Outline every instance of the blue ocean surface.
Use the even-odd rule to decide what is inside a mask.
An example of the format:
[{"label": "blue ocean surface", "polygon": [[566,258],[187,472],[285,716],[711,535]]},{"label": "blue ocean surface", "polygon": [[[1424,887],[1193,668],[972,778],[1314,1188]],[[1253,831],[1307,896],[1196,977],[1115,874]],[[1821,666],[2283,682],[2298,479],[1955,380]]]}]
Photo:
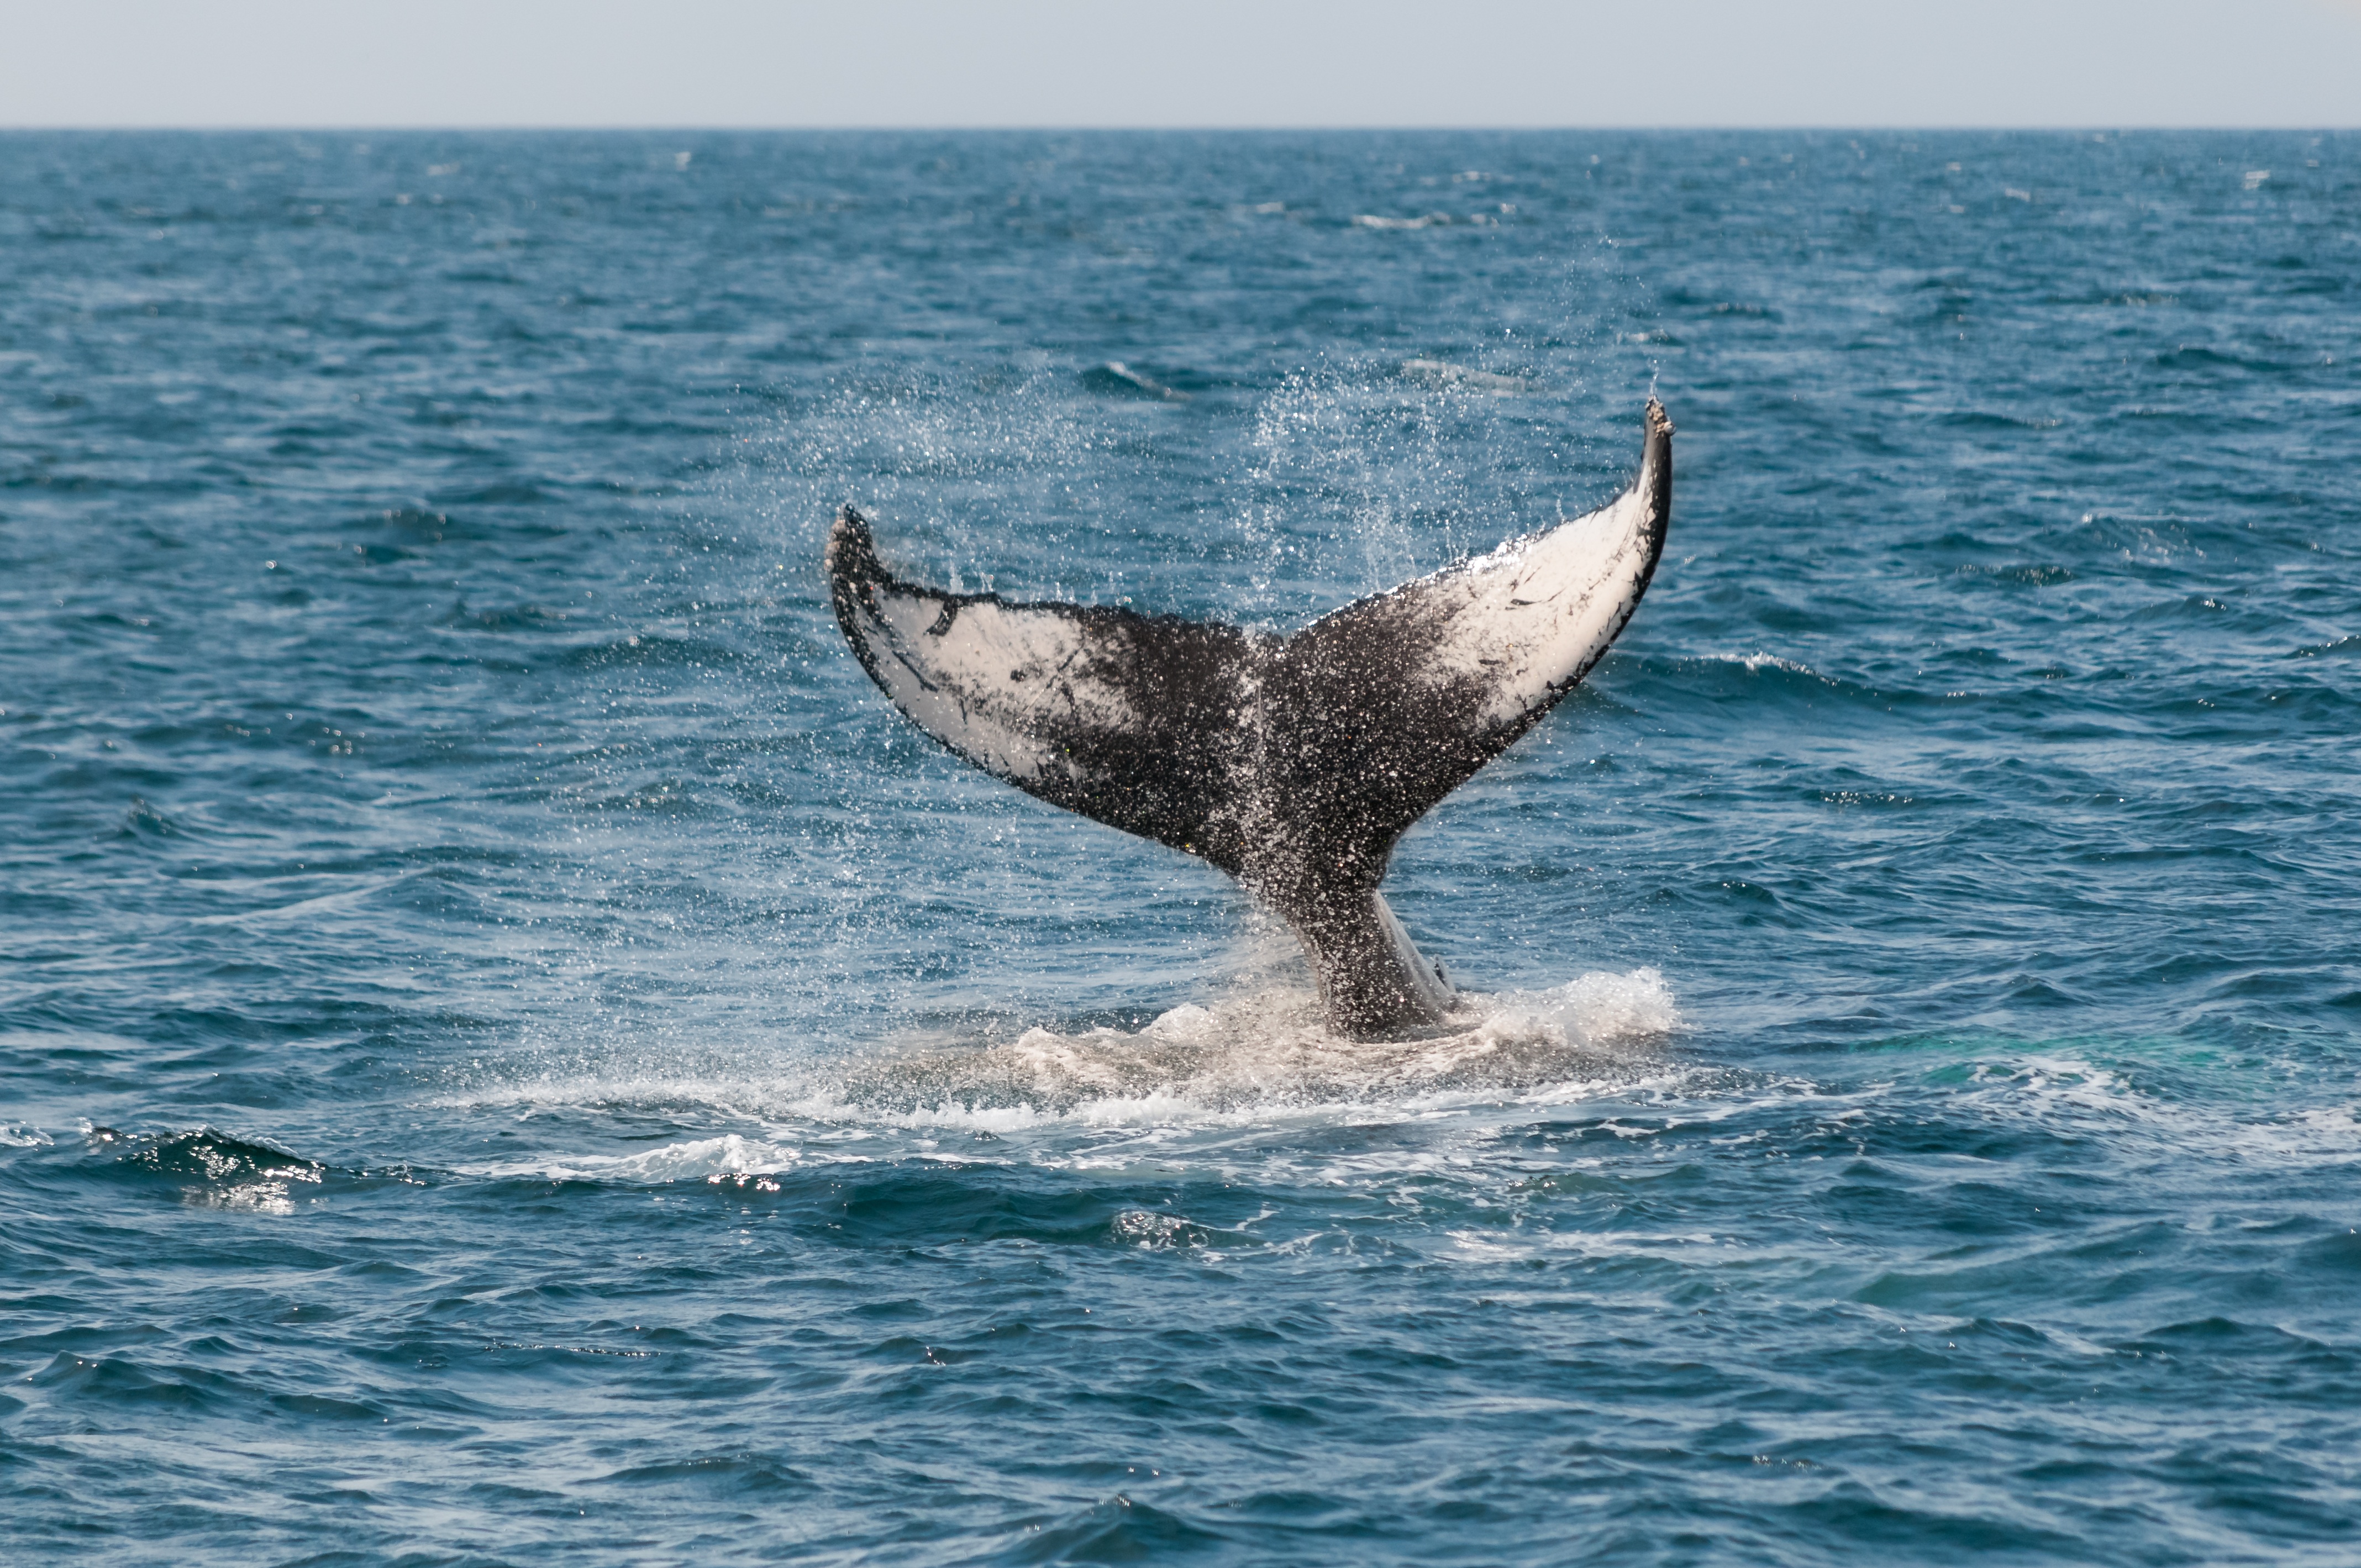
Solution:
[{"label": "blue ocean surface", "polygon": [[[113,1563],[2339,1563],[2361,1547],[2361,139],[2345,135],[1342,134],[0,136],[0,1558]],[[1285,628],[1607,499],[1630,477],[1651,390],[1679,424],[1670,545],[1637,618],[1578,694],[1403,839],[1387,891],[1471,1000],[1449,1031],[1360,1046],[1329,1036],[1292,938],[1203,864],[1041,805],[960,764],[884,705],[841,641],[818,563],[833,510],[859,504],[895,566],[934,583]]]}]

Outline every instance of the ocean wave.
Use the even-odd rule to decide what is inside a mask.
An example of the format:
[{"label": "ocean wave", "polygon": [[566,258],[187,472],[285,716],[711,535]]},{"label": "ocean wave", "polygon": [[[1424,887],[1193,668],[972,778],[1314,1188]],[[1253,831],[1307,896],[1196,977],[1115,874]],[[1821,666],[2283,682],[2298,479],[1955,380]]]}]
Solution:
[{"label": "ocean wave", "polygon": [[87,1126],[82,1138],[88,1151],[110,1159],[115,1168],[163,1178],[176,1185],[182,1201],[197,1206],[280,1215],[293,1213],[295,1185],[318,1187],[329,1171],[326,1166],[268,1145],[245,1140],[211,1127],[152,1134],[128,1134],[107,1126]]},{"label": "ocean wave", "polygon": [[1158,381],[1118,360],[1109,360],[1082,372],[1081,379],[1085,388],[1100,393],[1153,400],[1183,402],[1191,400],[1191,395]]},{"label": "ocean wave", "polygon": [[1526,378],[1455,365],[1445,361],[1421,357],[1405,360],[1401,367],[1405,375],[1439,384],[1459,386],[1501,397],[1515,396],[1539,390],[1537,384]]}]

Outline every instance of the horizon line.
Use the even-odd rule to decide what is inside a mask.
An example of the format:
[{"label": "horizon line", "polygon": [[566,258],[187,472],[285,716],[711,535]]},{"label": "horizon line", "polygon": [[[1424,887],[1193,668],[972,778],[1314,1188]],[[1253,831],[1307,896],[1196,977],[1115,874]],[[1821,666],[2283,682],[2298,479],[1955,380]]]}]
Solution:
[{"label": "horizon line", "polygon": [[1310,124],[983,124],[601,122],[492,122],[408,123],[264,121],[206,123],[0,123],[0,134],[34,133],[128,134],[148,132],[184,134],[276,132],[340,134],[592,132],[607,134],[846,133],[918,134],[1229,134],[1254,135],[1312,133],[1400,134],[1488,134],[1604,132],[1697,134],[1723,133],[1929,134],[1949,132],[2025,132],[2039,134],[2153,134],[2171,132],[2335,134],[2361,130],[2361,122],[2285,124],[2051,122],[1942,122],[1921,124],[1820,122],[1769,123],[1647,123],[1393,124],[1353,122]]}]

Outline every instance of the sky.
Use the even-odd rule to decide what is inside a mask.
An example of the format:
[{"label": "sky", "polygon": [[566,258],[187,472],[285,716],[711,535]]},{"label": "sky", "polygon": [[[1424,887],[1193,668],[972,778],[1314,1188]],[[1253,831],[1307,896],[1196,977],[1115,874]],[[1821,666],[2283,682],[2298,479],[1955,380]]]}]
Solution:
[{"label": "sky", "polygon": [[1185,0],[1156,5],[1084,0],[0,0],[0,126],[2361,126],[2361,0]]}]

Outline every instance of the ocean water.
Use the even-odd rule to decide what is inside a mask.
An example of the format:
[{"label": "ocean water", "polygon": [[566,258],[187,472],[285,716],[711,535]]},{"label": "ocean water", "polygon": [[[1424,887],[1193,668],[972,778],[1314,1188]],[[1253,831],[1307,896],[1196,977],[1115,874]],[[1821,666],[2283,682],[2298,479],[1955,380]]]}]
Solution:
[{"label": "ocean water", "polygon": [[[0,157],[0,1556],[97,1563],[2352,1563],[2361,1533],[2361,139],[2334,135],[5,135]],[[1327,1038],[1290,940],[1205,867],[1035,803],[961,767],[884,707],[834,629],[818,558],[835,506],[861,504],[891,561],[943,583],[1285,626],[1604,499],[1629,477],[1652,389],[1680,425],[1670,547],[1637,619],[1581,693],[1404,839],[1388,893],[1471,996],[1451,1032],[1368,1047]]]}]

